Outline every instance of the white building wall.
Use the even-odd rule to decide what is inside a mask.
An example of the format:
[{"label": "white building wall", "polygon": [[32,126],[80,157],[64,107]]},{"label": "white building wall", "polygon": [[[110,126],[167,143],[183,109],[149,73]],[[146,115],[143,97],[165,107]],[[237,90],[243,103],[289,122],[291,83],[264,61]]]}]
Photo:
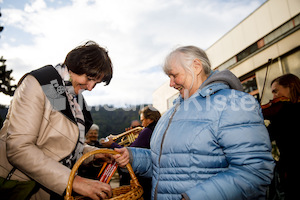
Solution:
[{"label": "white building wall", "polygon": [[300,0],[269,0],[260,7],[245,19],[239,24],[226,34],[210,47],[206,51],[207,54],[211,61],[212,67],[213,69],[220,65],[249,46],[277,28],[285,22],[299,13],[300,9]]},{"label": "white building wall", "polygon": [[177,97],[179,93],[178,90],[175,89],[169,86],[169,82],[168,81],[165,83],[155,91],[154,92],[152,95],[153,103],[153,107],[154,107],[159,110],[162,115],[168,108],[170,108],[172,102],[171,101]]}]

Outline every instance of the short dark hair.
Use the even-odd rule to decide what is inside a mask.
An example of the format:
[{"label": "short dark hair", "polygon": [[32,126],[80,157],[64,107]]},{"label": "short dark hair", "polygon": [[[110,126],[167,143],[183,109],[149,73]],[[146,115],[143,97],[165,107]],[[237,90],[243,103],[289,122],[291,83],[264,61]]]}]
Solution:
[{"label": "short dark hair", "polygon": [[104,48],[99,46],[95,41],[89,41],[82,45],[77,47],[68,53],[65,59],[64,64],[70,70],[74,73],[80,75],[85,74],[90,77],[99,78],[103,75],[102,82],[105,82],[105,86],[109,84],[111,80],[113,72],[112,68],[112,64],[107,52]]},{"label": "short dark hair", "polygon": [[155,122],[158,122],[159,118],[160,120],[161,115],[159,111],[155,108],[152,106],[147,106],[143,108],[139,111],[139,114],[143,114],[145,119],[151,119]]}]

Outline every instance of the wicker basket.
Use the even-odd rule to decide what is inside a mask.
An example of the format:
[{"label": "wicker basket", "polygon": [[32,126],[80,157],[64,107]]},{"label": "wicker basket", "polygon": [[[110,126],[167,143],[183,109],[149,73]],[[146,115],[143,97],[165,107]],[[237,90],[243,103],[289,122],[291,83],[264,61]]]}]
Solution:
[{"label": "wicker basket", "polygon": [[[132,179],[129,186],[122,186],[115,188],[112,189],[113,195],[113,197],[109,199],[111,200],[143,200],[142,193],[143,195],[143,189],[141,185],[139,183],[137,177],[136,177],[130,164],[128,163],[126,166]],[[66,194],[64,198],[66,200],[85,199],[85,197],[75,197],[71,196],[72,190],[73,181],[76,173],[79,167],[85,159],[86,159],[92,155],[100,153],[105,153],[112,154],[114,155],[119,153],[117,152],[112,150],[106,149],[97,149],[99,150],[92,151],[85,154],[76,162],[70,174],[67,187],[66,190]]]}]

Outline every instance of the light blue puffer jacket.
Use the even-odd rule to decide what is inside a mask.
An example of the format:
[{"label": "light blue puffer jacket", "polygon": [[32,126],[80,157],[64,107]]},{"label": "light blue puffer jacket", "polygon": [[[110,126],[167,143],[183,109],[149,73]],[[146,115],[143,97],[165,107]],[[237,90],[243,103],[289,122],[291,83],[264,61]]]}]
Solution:
[{"label": "light blue puffer jacket", "polygon": [[239,80],[233,80],[231,72],[223,71],[210,76],[196,93],[187,100],[183,100],[179,97],[175,106],[165,113],[158,122],[151,139],[151,150],[130,148],[130,153],[133,159],[132,166],[135,172],[142,175],[153,177],[152,199],[160,200],[181,199],[183,195],[186,199],[197,200],[217,200],[226,199],[230,200],[253,199],[264,199],[267,187],[271,181],[274,164],[271,152],[270,140],[262,118],[260,106],[251,95],[230,88],[240,88]]}]

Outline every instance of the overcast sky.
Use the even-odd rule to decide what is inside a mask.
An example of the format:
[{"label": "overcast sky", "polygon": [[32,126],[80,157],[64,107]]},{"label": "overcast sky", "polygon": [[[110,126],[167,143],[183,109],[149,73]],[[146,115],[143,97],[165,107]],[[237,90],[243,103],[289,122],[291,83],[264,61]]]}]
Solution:
[{"label": "overcast sky", "polygon": [[[265,0],[0,0],[1,14],[0,25],[4,26],[4,30],[0,34],[0,55],[7,59],[7,68],[13,70],[12,76],[17,80],[25,73],[48,64],[56,65],[57,63],[62,62],[69,51],[88,40],[93,40],[108,50],[113,63],[114,69],[113,79],[108,86],[98,85],[90,92],[85,90],[84,95],[89,105],[109,104],[117,107],[131,105],[152,103],[152,93],[169,79],[161,69],[165,56],[172,50],[181,45],[194,45],[206,49],[265,2]],[[0,104],[8,105],[11,98],[0,93]]]}]

